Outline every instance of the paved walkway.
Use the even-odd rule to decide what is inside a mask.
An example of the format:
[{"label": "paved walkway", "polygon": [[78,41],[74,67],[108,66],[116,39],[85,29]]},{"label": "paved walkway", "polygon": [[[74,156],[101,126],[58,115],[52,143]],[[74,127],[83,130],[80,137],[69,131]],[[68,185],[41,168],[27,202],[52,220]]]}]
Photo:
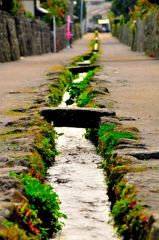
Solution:
[{"label": "paved walkway", "polygon": [[71,59],[82,54],[86,53],[89,49],[89,45],[90,41],[93,37],[92,33],[88,35],[77,41],[73,44],[73,48],[71,49],[66,48],[58,53],[51,53],[39,56],[28,57],[24,58],[19,61],[7,63],[0,63],[0,103],[1,101],[0,108],[0,132],[4,130],[3,127],[8,121],[12,121],[18,117],[17,115],[10,112],[11,109],[21,108],[27,106],[31,104],[36,94],[36,89],[42,85],[47,83],[46,75],[51,68],[56,70],[62,66],[64,66],[71,62]]},{"label": "paved walkway", "polygon": [[144,142],[146,143],[154,149],[159,149],[159,60],[152,59],[146,56],[142,53],[132,52],[129,47],[128,47],[123,44],[119,43],[117,39],[113,38],[108,34],[100,34],[101,43],[102,57],[99,61],[103,67],[103,73],[104,79],[111,94],[112,106],[119,116],[127,116],[134,117],[137,121],[129,123],[137,127],[141,132]]},{"label": "paved walkway", "polygon": [[[130,48],[120,43],[109,34],[100,34],[102,55],[99,61],[103,68],[103,75],[108,88],[111,93],[112,105],[117,114],[123,116],[130,116],[136,118],[135,126],[139,128],[146,143],[153,148],[158,148],[159,136],[159,109],[158,104],[159,100],[159,96],[158,92],[159,88],[159,61],[145,56],[143,53],[132,52]],[[28,106],[32,102],[36,93],[36,89],[42,85],[47,83],[46,76],[47,72],[52,68],[56,69],[67,64],[75,57],[87,52],[89,48],[88,45],[93,36],[92,34],[87,34],[81,39],[75,42],[72,49],[65,49],[58,53],[54,54],[47,54],[40,56],[27,57],[15,62],[7,63],[0,63],[0,131],[3,130],[3,126],[9,121],[16,119],[18,115],[9,113],[10,109]]]}]

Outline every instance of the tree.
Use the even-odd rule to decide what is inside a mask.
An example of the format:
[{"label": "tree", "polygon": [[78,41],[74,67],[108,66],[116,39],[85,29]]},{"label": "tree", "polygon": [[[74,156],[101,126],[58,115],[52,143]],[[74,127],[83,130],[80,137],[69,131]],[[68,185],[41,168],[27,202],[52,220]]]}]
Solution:
[{"label": "tree", "polygon": [[51,24],[52,22],[52,17],[55,16],[56,18],[57,25],[60,26],[65,22],[65,17],[68,10],[68,1],[66,0],[47,0],[47,1],[43,3],[43,7],[49,11],[49,15],[48,13],[44,18],[45,21]]},{"label": "tree", "polygon": [[133,9],[135,4],[136,4],[137,0],[113,0],[111,9],[115,16],[119,16],[123,15],[126,21],[128,21],[130,17],[129,14],[129,12]]},{"label": "tree", "polygon": [[[131,16],[131,17],[133,20],[145,18],[143,17],[145,16],[150,12],[151,12],[157,8],[158,8],[157,4],[155,3],[150,2],[150,0],[137,0],[137,2],[133,10],[133,12],[132,10],[130,14]],[[154,0],[153,2],[155,2]]]},{"label": "tree", "polygon": [[8,12],[13,15],[16,15],[24,10],[22,10],[22,5],[20,0],[2,0],[2,10],[6,11],[7,12]]}]

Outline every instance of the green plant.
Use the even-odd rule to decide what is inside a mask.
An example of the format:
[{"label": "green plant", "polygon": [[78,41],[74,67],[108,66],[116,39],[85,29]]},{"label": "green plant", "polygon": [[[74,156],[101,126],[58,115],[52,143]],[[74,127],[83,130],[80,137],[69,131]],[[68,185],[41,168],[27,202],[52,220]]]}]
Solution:
[{"label": "green plant", "polygon": [[53,106],[57,106],[61,103],[63,95],[69,85],[72,83],[73,79],[73,75],[69,70],[65,70],[59,77],[58,81],[56,83],[52,83],[50,86],[49,92],[49,96],[48,96],[50,104]]},{"label": "green plant", "polygon": [[74,100],[79,97],[79,95],[83,93],[83,92],[89,85],[93,75],[95,74],[96,70],[95,68],[94,70],[92,70],[88,71],[87,75],[84,77],[83,81],[82,81],[79,83],[72,83],[69,88],[69,91],[70,97],[73,101]]},{"label": "green plant", "polygon": [[152,225],[153,220],[147,213],[143,211],[143,207],[136,198],[136,192],[134,186],[135,185],[126,185],[124,181],[120,181],[116,187],[116,193],[119,199],[120,200],[117,200],[113,207],[112,212],[118,231],[120,235],[124,236],[124,239],[127,240],[131,239],[133,240],[138,239],[140,240],[147,239],[145,238],[148,232],[149,226],[151,223]]},{"label": "green plant", "polygon": [[31,19],[35,19],[35,18],[31,12],[27,11],[26,13],[25,11],[25,17]]},{"label": "green plant", "polygon": [[97,58],[97,52],[94,52],[89,59],[89,60],[91,64],[94,63]]},{"label": "green plant", "polygon": [[80,94],[76,101],[77,102],[77,106],[82,107],[88,106],[86,105],[95,97],[96,93],[94,92],[93,91],[91,88],[87,88],[84,92]]},{"label": "green plant", "polygon": [[39,239],[42,235],[46,237],[47,236],[47,232],[46,229],[42,228],[42,222],[40,218],[38,218],[38,211],[36,210],[31,209],[30,205],[27,201],[23,199],[22,203],[20,203],[18,207],[16,206],[14,207],[12,216],[13,220],[14,221],[18,223],[18,227],[19,226],[23,229],[28,233],[30,233],[36,236],[38,235],[39,237]]},{"label": "green plant", "polygon": [[115,129],[114,125],[103,125],[105,126],[101,126],[99,130],[99,145],[98,149],[101,154],[105,157],[108,157],[116,147],[118,140],[123,138],[134,139],[138,139],[132,133],[119,131],[115,131]]},{"label": "green plant", "polygon": [[42,227],[47,229],[51,229],[51,231],[56,232],[62,228],[63,224],[63,223],[58,220],[61,218],[66,218],[66,215],[60,212],[60,203],[59,199],[57,195],[53,190],[50,185],[46,184],[42,184],[38,179],[31,177],[27,175],[21,179],[21,182],[24,186],[24,192],[27,198],[28,199],[32,209],[38,211],[38,217],[41,219],[42,223]]},{"label": "green plant", "polygon": [[59,154],[58,153],[56,149],[56,144],[55,140],[57,137],[57,135],[54,129],[49,123],[45,122],[41,127],[41,130],[39,134],[37,134],[36,138],[35,147],[38,152],[41,156],[44,162],[45,167],[48,168],[55,160],[55,155]]},{"label": "green plant", "polygon": [[124,178],[125,175],[130,169],[128,165],[129,159],[113,155],[112,152],[116,147],[119,139],[121,138],[138,139],[132,133],[128,132],[121,131],[121,128],[117,127],[113,124],[104,124],[100,126],[98,133],[99,139],[98,150],[104,157],[102,164],[106,178],[106,180],[108,187],[108,195],[111,202],[111,209],[115,224],[117,228],[118,233],[122,236],[124,240],[134,240],[138,239],[141,240],[145,240],[150,228],[150,227],[154,220],[145,210],[141,204],[141,200],[137,200],[136,194],[137,196],[136,190],[134,185],[127,184]]},{"label": "green plant", "polygon": [[47,23],[52,24],[52,17],[55,16],[56,18],[56,22],[58,26],[61,26],[64,22],[66,14],[68,10],[68,4],[67,0],[48,0],[43,2],[43,7],[48,10],[48,14],[43,17],[43,18]]},{"label": "green plant", "polygon": [[3,240],[33,240],[33,239],[35,240],[39,240],[38,236],[32,235],[28,235],[25,230],[19,227],[18,224],[12,222],[7,220],[4,220],[2,223],[2,225],[0,229],[0,239]]},{"label": "green plant", "polygon": [[91,140],[93,144],[97,147],[98,145],[98,128],[86,128],[85,138]]},{"label": "green plant", "polygon": [[36,177],[37,178],[42,182],[44,182],[45,177],[46,173],[46,167],[44,162],[42,158],[39,153],[35,150],[33,150],[32,155],[29,156],[29,160],[30,164],[29,171],[32,177]]}]

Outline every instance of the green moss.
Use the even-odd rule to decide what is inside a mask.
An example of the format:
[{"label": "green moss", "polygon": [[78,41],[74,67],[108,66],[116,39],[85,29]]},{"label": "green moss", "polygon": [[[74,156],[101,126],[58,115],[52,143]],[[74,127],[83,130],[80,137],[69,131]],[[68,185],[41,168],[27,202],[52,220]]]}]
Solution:
[{"label": "green moss", "polygon": [[58,81],[56,83],[52,83],[50,86],[49,93],[48,97],[50,105],[54,106],[58,106],[61,103],[63,95],[67,88],[72,82],[73,78],[73,74],[68,70],[65,70],[59,77]]},{"label": "green moss", "polygon": [[56,142],[55,140],[57,137],[56,133],[54,129],[49,123],[45,122],[44,123],[41,127],[40,132],[37,134],[35,142],[35,147],[37,151],[40,155],[42,158],[44,162],[45,167],[47,168],[52,164],[53,164],[55,160],[55,156],[58,153],[56,149]]},{"label": "green moss", "polygon": [[46,168],[44,160],[42,158],[39,153],[35,150],[33,150],[32,155],[29,156],[29,162],[30,164],[29,171],[32,177],[36,177],[37,178],[42,182],[44,182],[44,181],[46,174],[46,169],[48,168]]}]

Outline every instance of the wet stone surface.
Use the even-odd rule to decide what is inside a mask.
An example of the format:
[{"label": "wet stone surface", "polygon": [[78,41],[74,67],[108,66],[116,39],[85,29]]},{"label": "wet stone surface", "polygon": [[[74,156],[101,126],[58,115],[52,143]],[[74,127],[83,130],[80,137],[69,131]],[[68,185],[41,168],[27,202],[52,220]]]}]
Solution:
[{"label": "wet stone surface", "polygon": [[64,134],[58,138],[58,149],[61,153],[56,159],[55,165],[49,169],[49,180],[55,190],[59,196],[62,203],[62,211],[66,213],[68,217],[65,221],[65,225],[63,229],[55,238],[57,240],[89,240],[93,239],[106,240],[114,240],[118,239],[113,228],[112,223],[107,223],[110,221],[109,210],[109,205],[108,198],[106,194],[106,189],[102,169],[98,168],[99,164],[101,161],[101,157],[97,155],[96,151],[93,145],[82,136],[84,133],[84,129],[70,128],[57,128],[57,131]]}]

